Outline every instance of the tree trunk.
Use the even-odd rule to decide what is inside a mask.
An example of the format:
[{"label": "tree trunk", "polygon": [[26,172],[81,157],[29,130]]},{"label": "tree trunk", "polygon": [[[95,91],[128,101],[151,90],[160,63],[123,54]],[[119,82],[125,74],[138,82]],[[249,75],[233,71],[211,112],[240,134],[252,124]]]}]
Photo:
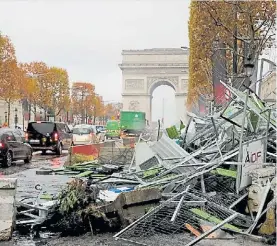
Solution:
[{"label": "tree trunk", "polygon": [[96,110],[94,110],[94,114],[93,125],[95,125],[96,119]]},{"label": "tree trunk", "polygon": [[36,116],[37,109],[36,105],[34,105],[34,113]]},{"label": "tree trunk", "polygon": [[10,126],[10,106],[11,102],[9,98],[8,103],[8,114],[7,121],[9,128]]},{"label": "tree trunk", "polygon": [[28,100],[28,124],[31,120],[31,108],[32,106],[30,102]]}]

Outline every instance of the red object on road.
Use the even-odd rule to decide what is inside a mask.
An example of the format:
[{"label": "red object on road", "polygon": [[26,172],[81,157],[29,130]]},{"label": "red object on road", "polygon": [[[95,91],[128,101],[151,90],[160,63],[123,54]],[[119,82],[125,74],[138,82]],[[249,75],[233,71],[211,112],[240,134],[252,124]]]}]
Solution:
[{"label": "red object on road", "polygon": [[96,144],[82,145],[72,146],[71,154],[77,154],[88,155],[93,156],[97,158],[99,157],[100,149],[102,147],[104,147],[104,144],[102,143],[98,144]]}]

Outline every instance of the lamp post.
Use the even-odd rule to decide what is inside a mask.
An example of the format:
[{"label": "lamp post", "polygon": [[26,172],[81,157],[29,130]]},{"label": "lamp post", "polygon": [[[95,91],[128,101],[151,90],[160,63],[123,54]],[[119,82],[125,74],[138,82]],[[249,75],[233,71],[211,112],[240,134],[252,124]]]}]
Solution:
[{"label": "lamp post", "polygon": [[42,114],[43,114],[41,110],[40,112],[40,121],[42,121]]},{"label": "lamp post", "polygon": [[[247,88],[246,98],[244,104],[243,115],[241,129],[240,136],[239,147],[238,162],[241,163],[243,162],[243,137],[245,121],[247,108],[247,105],[250,92],[251,79],[250,77],[252,76],[254,69],[254,63],[251,55],[248,55],[246,60],[244,63],[244,68],[246,77],[249,79],[249,84]],[[240,178],[237,178],[236,181],[236,191],[238,194],[240,190],[239,188],[241,180],[242,166],[238,166],[238,174]]]},{"label": "lamp post", "polygon": [[5,123],[7,123],[7,111],[4,112],[5,116]]},{"label": "lamp post", "polygon": [[254,63],[253,63],[251,55],[249,55],[246,60],[244,64],[244,68],[246,76],[250,78],[252,76],[254,69]]},{"label": "lamp post", "polygon": [[17,113],[18,111],[16,107],[15,110],[15,120],[14,118],[15,124],[15,129],[17,127],[18,121],[18,117]]}]

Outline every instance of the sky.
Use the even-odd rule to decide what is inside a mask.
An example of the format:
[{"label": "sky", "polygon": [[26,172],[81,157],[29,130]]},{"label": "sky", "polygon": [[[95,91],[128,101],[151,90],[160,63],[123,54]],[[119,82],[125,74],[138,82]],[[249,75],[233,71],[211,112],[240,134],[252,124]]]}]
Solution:
[{"label": "sky", "polygon": [[[188,36],[189,0],[79,0],[0,0],[1,13],[0,18],[0,32],[10,37],[16,49],[17,58],[20,62],[43,61],[50,66],[56,66],[64,68],[68,71],[69,77],[71,82],[77,81],[90,82],[95,85],[97,93],[103,96],[106,102],[121,101],[121,88],[122,79],[121,71],[118,66],[121,62],[121,50],[126,49],[171,48],[178,48],[182,46],[189,46]],[[157,111],[161,111],[161,100],[172,92],[168,87],[157,88],[158,92],[154,94],[153,106]],[[174,94],[169,99],[167,104],[174,105]],[[173,118],[170,114],[166,113],[166,118]]]}]

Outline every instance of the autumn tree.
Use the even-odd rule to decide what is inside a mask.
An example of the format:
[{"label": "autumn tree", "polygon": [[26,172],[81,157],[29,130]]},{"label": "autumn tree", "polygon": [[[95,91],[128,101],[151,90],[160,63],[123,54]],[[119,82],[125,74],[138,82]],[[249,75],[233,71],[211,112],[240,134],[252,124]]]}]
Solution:
[{"label": "autumn tree", "polygon": [[72,110],[74,115],[82,118],[82,121],[84,124],[85,120],[85,116],[93,116],[95,100],[95,88],[93,84],[85,82],[74,82],[72,86],[72,91],[71,95],[72,99]]},{"label": "autumn tree", "polygon": [[93,107],[94,105],[93,114],[93,121],[94,125],[97,117],[103,117],[104,115],[105,110],[104,112],[105,107],[104,109],[104,104],[102,96],[96,95],[94,99],[94,103]]},{"label": "autumn tree", "polygon": [[46,110],[51,107],[53,91],[52,85],[51,76],[49,72],[49,67],[43,62],[32,62],[30,63],[26,63],[21,65],[22,68],[25,72],[28,79],[28,86],[29,90],[26,91],[26,95],[25,95],[28,99],[30,104],[33,105],[33,111],[36,115],[38,107],[39,108]]},{"label": "autumn tree", "polygon": [[[198,98],[200,94],[210,94],[212,91],[212,78],[211,74],[212,66],[213,44],[216,40],[225,44],[227,69],[228,78],[233,79],[239,74],[243,72],[243,63],[246,57],[250,58],[254,64],[258,57],[267,46],[270,46],[275,38],[276,26],[275,21],[276,5],[276,1],[225,1],[192,1],[190,8],[189,31],[190,48],[189,71],[188,106],[191,106]],[[249,51],[245,54],[246,46]]]},{"label": "autumn tree", "polygon": [[62,111],[68,111],[70,106],[70,97],[69,80],[67,71],[64,69],[55,67],[51,67],[48,71],[48,75],[47,77],[49,80],[49,84],[50,86],[49,90],[51,93],[51,98],[49,107],[53,112],[55,116],[59,115]]},{"label": "autumn tree", "polygon": [[18,66],[14,47],[10,39],[6,36],[0,36],[0,97],[7,103],[8,107],[7,122],[9,126],[10,118],[10,108],[12,103],[20,99],[21,95],[19,89],[24,82],[24,77],[22,71]]},{"label": "autumn tree", "polygon": [[116,119],[122,108],[122,104],[120,103],[107,103],[109,104],[105,105],[105,116],[109,119]]}]

